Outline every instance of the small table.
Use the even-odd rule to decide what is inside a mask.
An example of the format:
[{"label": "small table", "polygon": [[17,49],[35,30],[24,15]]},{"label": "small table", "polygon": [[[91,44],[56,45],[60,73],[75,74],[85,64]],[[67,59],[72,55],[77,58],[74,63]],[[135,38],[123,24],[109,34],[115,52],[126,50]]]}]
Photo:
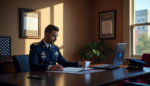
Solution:
[{"label": "small table", "polygon": [[15,69],[13,61],[14,60],[8,59],[4,61],[0,61],[0,74],[6,74],[11,73],[15,73]]}]

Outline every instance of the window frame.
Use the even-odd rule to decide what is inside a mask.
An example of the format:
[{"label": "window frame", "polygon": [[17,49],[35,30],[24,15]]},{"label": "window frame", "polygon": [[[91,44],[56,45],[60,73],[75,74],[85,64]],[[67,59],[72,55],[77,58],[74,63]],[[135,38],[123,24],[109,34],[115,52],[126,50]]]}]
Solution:
[{"label": "window frame", "polygon": [[133,15],[135,15],[134,11],[135,13],[134,6],[135,0],[124,0],[124,42],[128,44],[126,48],[125,58],[128,58],[139,59],[143,56],[141,55],[133,55],[133,41],[134,43],[133,38],[133,34],[134,36],[133,31],[134,27],[137,26],[150,25],[150,23],[141,23],[143,22],[139,23],[138,21],[138,24],[135,24],[135,16]]}]

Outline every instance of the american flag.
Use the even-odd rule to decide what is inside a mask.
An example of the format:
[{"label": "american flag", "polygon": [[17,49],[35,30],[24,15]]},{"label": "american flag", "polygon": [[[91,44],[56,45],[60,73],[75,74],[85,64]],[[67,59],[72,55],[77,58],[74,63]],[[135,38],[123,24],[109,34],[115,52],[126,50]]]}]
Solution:
[{"label": "american flag", "polygon": [[10,37],[0,36],[0,45],[1,55],[7,56],[6,57],[6,58],[10,58],[11,56],[11,38]]}]

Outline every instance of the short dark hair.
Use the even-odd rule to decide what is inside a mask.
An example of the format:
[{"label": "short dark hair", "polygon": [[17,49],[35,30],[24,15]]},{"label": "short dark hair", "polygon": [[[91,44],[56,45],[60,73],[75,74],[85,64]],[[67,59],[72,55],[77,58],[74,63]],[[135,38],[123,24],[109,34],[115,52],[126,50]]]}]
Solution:
[{"label": "short dark hair", "polygon": [[59,31],[59,28],[53,25],[48,25],[45,29],[45,33],[48,32],[49,34],[53,31],[51,30]]}]

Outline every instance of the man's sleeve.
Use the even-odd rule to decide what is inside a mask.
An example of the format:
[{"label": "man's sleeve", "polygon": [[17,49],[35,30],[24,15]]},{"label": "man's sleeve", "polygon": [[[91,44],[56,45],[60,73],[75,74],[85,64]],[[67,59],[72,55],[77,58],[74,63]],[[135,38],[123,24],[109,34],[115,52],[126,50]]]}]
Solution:
[{"label": "man's sleeve", "polygon": [[58,61],[56,61],[64,67],[80,67],[78,66],[79,62],[70,62],[66,61],[64,57],[63,57],[60,52],[59,50]]},{"label": "man's sleeve", "polygon": [[47,64],[39,64],[38,62],[38,58],[39,54],[38,56],[38,51],[34,44],[33,43],[30,47],[29,61],[30,70],[33,71],[43,71],[47,70],[47,69],[49,65]]}]

